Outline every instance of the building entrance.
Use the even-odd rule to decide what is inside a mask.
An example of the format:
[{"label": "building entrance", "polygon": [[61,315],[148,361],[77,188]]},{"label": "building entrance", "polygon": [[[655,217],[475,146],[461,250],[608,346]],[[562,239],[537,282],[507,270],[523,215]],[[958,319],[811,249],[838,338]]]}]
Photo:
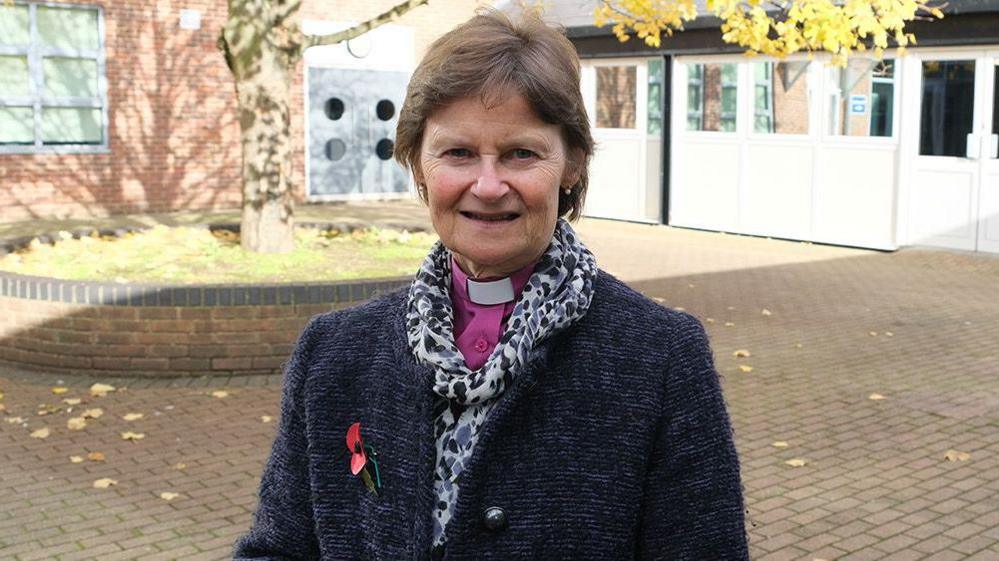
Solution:
[{"label": "building entrance", "polygon": [[903,188],[908,194],[908,243],[974,251],[999,252],[999,74],[995,71],[999,60],[999,51],[956,51],[944,53],[917,52],[908,61],[906,96],[907,117],[905,157],[910,163],[907,181],[903,175]]}]

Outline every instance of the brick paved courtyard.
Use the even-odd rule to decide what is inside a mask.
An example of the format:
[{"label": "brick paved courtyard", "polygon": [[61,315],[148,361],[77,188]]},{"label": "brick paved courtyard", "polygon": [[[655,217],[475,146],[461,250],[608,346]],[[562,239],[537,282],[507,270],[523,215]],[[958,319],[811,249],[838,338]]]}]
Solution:
[{"label": "brick paved courtyard", "polygon": [[[999,559],[999,258],[911,249],[892,254],[603,221],[585,221],[579,228],[603,267],[667,306],[681,307],[701,318],[709,330],[730,408],[743,467],[753,558],[757,561],[802,560],[982,561]],[[274,433],[278,408],[279,378],[187,379],[170,381],[72,378],[0,371],[3,411],[0,418],[0,560],[227,560],[234,539],[248,528],[256,500],[258,479]],[[104,410],[81,431],[68,431],[65,421],[91,407]],[[63,405],[63,398],[82,398],[72,409],[38,417],[39,404]],[[104,397],[90,397],[87,388],[96,381],[120,388]],[[118,480],[110,489],[95,489],[91,484],[102,477]],[[123,431],[144,433],[142,440],[122,441]],[[52,434],[43,440],[29,434],[47,426]],[[965,461],[945,459],[948,451],[967,454]],[[86,460],[90,452],[103,452],[105,461]],[[69,392],[54,396],[51,386],[66,385]],[[159,497],[164,491],[180,494],[170,502]],[[124,421],[127,413],[144,413],[140,420]],[[734,357],[735,350],[749,350],[749,357]],[[787,465],[788,460],[804,460],[802,467]]]}]

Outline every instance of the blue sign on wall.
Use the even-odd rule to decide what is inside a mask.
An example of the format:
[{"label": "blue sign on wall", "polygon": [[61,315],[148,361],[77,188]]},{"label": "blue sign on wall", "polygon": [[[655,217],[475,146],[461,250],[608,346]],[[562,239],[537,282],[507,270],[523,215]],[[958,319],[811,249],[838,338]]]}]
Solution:
[{"label": "blue sign on wall", "polygon": [[849,100],[850,114],[866,114],[868,110],[868,95],[850,95]]}]

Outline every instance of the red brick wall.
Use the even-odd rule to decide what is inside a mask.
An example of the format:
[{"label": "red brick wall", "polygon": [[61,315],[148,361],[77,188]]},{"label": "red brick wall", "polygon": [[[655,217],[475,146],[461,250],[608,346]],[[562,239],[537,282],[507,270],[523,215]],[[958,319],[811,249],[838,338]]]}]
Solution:
[{"label": "red brick wall", "polygon": [[354,304],[313,304],[262,306],[202,307],[161,306],[157,307],[97,306],[0,297],[0,362],[20,368],[74,374],[170,377],[174,376],[276,374],[290,355],[292,345],[310,317],[329,310]]},{"label": "red brick wall", "polygon": [[[91,2],[66,2],[102,6],[105,28],[106,77],[108,86],[110,154],[0,154],[0,221],[15,221],[36,217],[99,216],[116,213],[187,208],[198,209],[238,205],[240,168],[239,139],[232,78],[215,46],[216,34],[226,16],[226,1],[196,0],[147,2],[138,0],[98,0]],[[179,30],[179,15],[181,7],[202,11],[202,29],[195,31]]]},{"label": "red brick wall", "polygon": [[[96,0],[85,2],[67,0],[72,3],[102,6],[106,30],[104,36],[108,86],[110,154],[0,154],[0,222],[47,218],[102,216],[119,213],[236,207],[240,199],[240,149],[233,80],[216,47],[216,38],[227,14],[227,0]],[[470,16],[478,2],[471,0],[437,0],[402,17],[395,24],[416,27],[417,59],[432,39]],[[305,0],[301,16],[312,19],[363,21],[396,4],[396,0],[354,2],[347,0]],[[303,70],[300,65],[292,89],[293,186],[300,197],[304,194]],[[191,31],[179,29],[180,9],[198,9],[202,16],[202,29]]]}]

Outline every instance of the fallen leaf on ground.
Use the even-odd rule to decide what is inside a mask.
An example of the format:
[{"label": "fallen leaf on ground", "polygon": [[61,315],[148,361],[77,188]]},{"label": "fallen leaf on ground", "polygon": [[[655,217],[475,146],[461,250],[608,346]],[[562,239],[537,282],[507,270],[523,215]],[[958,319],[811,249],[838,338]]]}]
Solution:
[{"label": "fallen leaf on ground", "polygon": [[67,420],[67,428],[70,430],[80,430],[84,429],[87,425],[85,417],[75,417]]},{"label": "fallen leaf on ground", "polygon": [[875,401],[882,400],[886,399],[886,397],[878,393],[871,393],[868,397],[869,400],[873,400]]},{"label": "fallen leaf on ground", "polygon": [[794,458],[796,459],[791,459],[784,462],[787,465],[794,467],[802,467],[807,465],[807,461],[799,458]]},{"label": "fallen leaf on ground", "polygon": [[101,417],[103,414],[103,410],[99,408],[95,408],[91,409],[87,409],[82,412],[81,416],[84,418],[96,419]]},{"label": "fallen leaf on ground", "polygon": [[116,480],[108,478],[102,478],[94,481],[93,486],[94,488],[103,489],[111,487],[109,486],[117,485],[118,482]]},{"label": "fallen leaf on ground", "polygon": [[227,397],[229,395],[227,391],[218,390],[211,393],[211,396],[215,398],[219,398],[219,399]]},{"label": "fallen leaf on ground", "polygon": [[893,335],[893,332],[887,331],[885,332],[885,336],[890,337],[894,336]]},{"label": "fallen leaf on ground", "polygon": [[170,501],[180,496],[178,493],[168,492],[164,492],[160,494],[160,498],[167,501]]},{"label": "fallen leaf on ground", "polygon": [[129,431],[121,433],[121,438],[125,440],[133,441],[138,440],[145,438],[145,435],[142,433],[137,433]]},{"label": "fallen leaf on ground", "polygon": [[748,365],[739,365],[739,370],[744,373],[748,373],[753,371],[753,367]]},{"label": "fallen leaf on ground", "polygon": [[776,441],[771,444],[771,446],[778,448],[786,448],[790,445],[785,441]]},{"label": "fallen leaf on ground", "polygon": [[710,317],[708,317],[704,319],[706,323],[715,323],[715,319]]},{"label": "fallen leaf on ground", "polygon": [[39,409],[36,413],[37,416],[44,416],[52,413],[56,413],[62,410],[62,407],[54,405],[44,404],[39,404]]},{"label": "fallen leaf on ground", "polygon": [[85,460],[82,457],[78,456],[70,456],[70,459],[71,463],[81,463]]},{"label": "fallen leaf on ground", "polygon": [[739,349],[735,351],[734,350],[733,356],[737,358],[743,358],[751,356],[751,354],[749,350],[745,349]]},{"label": "fallen leaf on ground", "polygon": [[96,397],[104,397],[107,393],[115,391],[115,387],[110,385],[99,383],[94,383],[90,388],[90,392],[91,396]]},{"label": "fallen leaf on ground", "polygon": [[661,303],[665,302],[665,299],[660,297],[653,297],[653,300],[659,303]]},{"label": "fallen leaf on ground", "polygon": [[676,307],[674,308],[676,311],[685,312],[686,312],[686,308],[682,307]]},{"label": "fallen leaf on ground", "polygon": [[5,421],[10,424],[18,424],[24,422],[25,419],[21,417],[7,417],[6,416]]},{"label": "fallen leaf on ground", "polygon": [[732,306],[728,306],[727,309],[727,310],[732,311],[736,310],[736,308]]},{"label": "fallen leaf on ground", "polygon": [[764,316],[771,316],[772,314],[772,312],[767,309],[764,308],[761,313]]},{"label": "fallen leaf on ground", "polygon": [[874,331],[870,331],[869,334],[871,336],[877,336],[878,334],[878,333]]},{"label": "fallen leaf on ground", "polygon": [[264,423],[270,423],[273,419],[273,417],[265,415],[263,416],[261,416],[261,421]]},{"label": "fallen leaf on ground", "polygon": [[966,461],[970,459],[970,454],[968,453],[955,450],[948,450],[944,456],[948,461],[953,462],[962,462]]},{"label": "fallen leaf on ground", "polygon": [[106,458],[104,454],[100,452],[92,452],[88,454],[87,459],[90,461],[105,461]]},{"label": "fallen leaf on ground", "polygon": [[33,438],[37,438],[42,439],[47,438],[50,434],[50,430],[47,428],[43,428],[35,431],[29,435]]},{"label": "fallen leaf on ground", "polygon": [[122,417],[123,420],[128,421],[132,421],[140,419],[144,417],[144,413],[128,413]]},{"label": "fallen leaf on ground", "polygon": [[799,348],[799,349],[803,347],[804,346],[800,343],[796,343],[794,346],[796,347],[794,348]]},{"label": "fallen leaf on ground", "polygon": [[690,288],[694,288],[695,286],[695,284],[688,284],[689,289]]},{"label": "fallen leaf on ground", "polygon": [[81,403],[81,399],[79,398],[66,398],[62,400],[63,402],[69,405],[77,405]]},{"label": "fallen leaf on ground", "polygon": [[184,463],[178,463],[173,466],[175,470],[183,470],[187,468],[187,465]]},{"label": "fallen leaf on ground", "polygon": [[735,326],[735,323],[733,322],[725,322],[724,326],[729,327]]},{"label": "fallen leaf on ground", "polygon": [[52,393],[58,395],[68,392],[68,387],[58,386],[56,387],[52,387],[51,390]]}]

